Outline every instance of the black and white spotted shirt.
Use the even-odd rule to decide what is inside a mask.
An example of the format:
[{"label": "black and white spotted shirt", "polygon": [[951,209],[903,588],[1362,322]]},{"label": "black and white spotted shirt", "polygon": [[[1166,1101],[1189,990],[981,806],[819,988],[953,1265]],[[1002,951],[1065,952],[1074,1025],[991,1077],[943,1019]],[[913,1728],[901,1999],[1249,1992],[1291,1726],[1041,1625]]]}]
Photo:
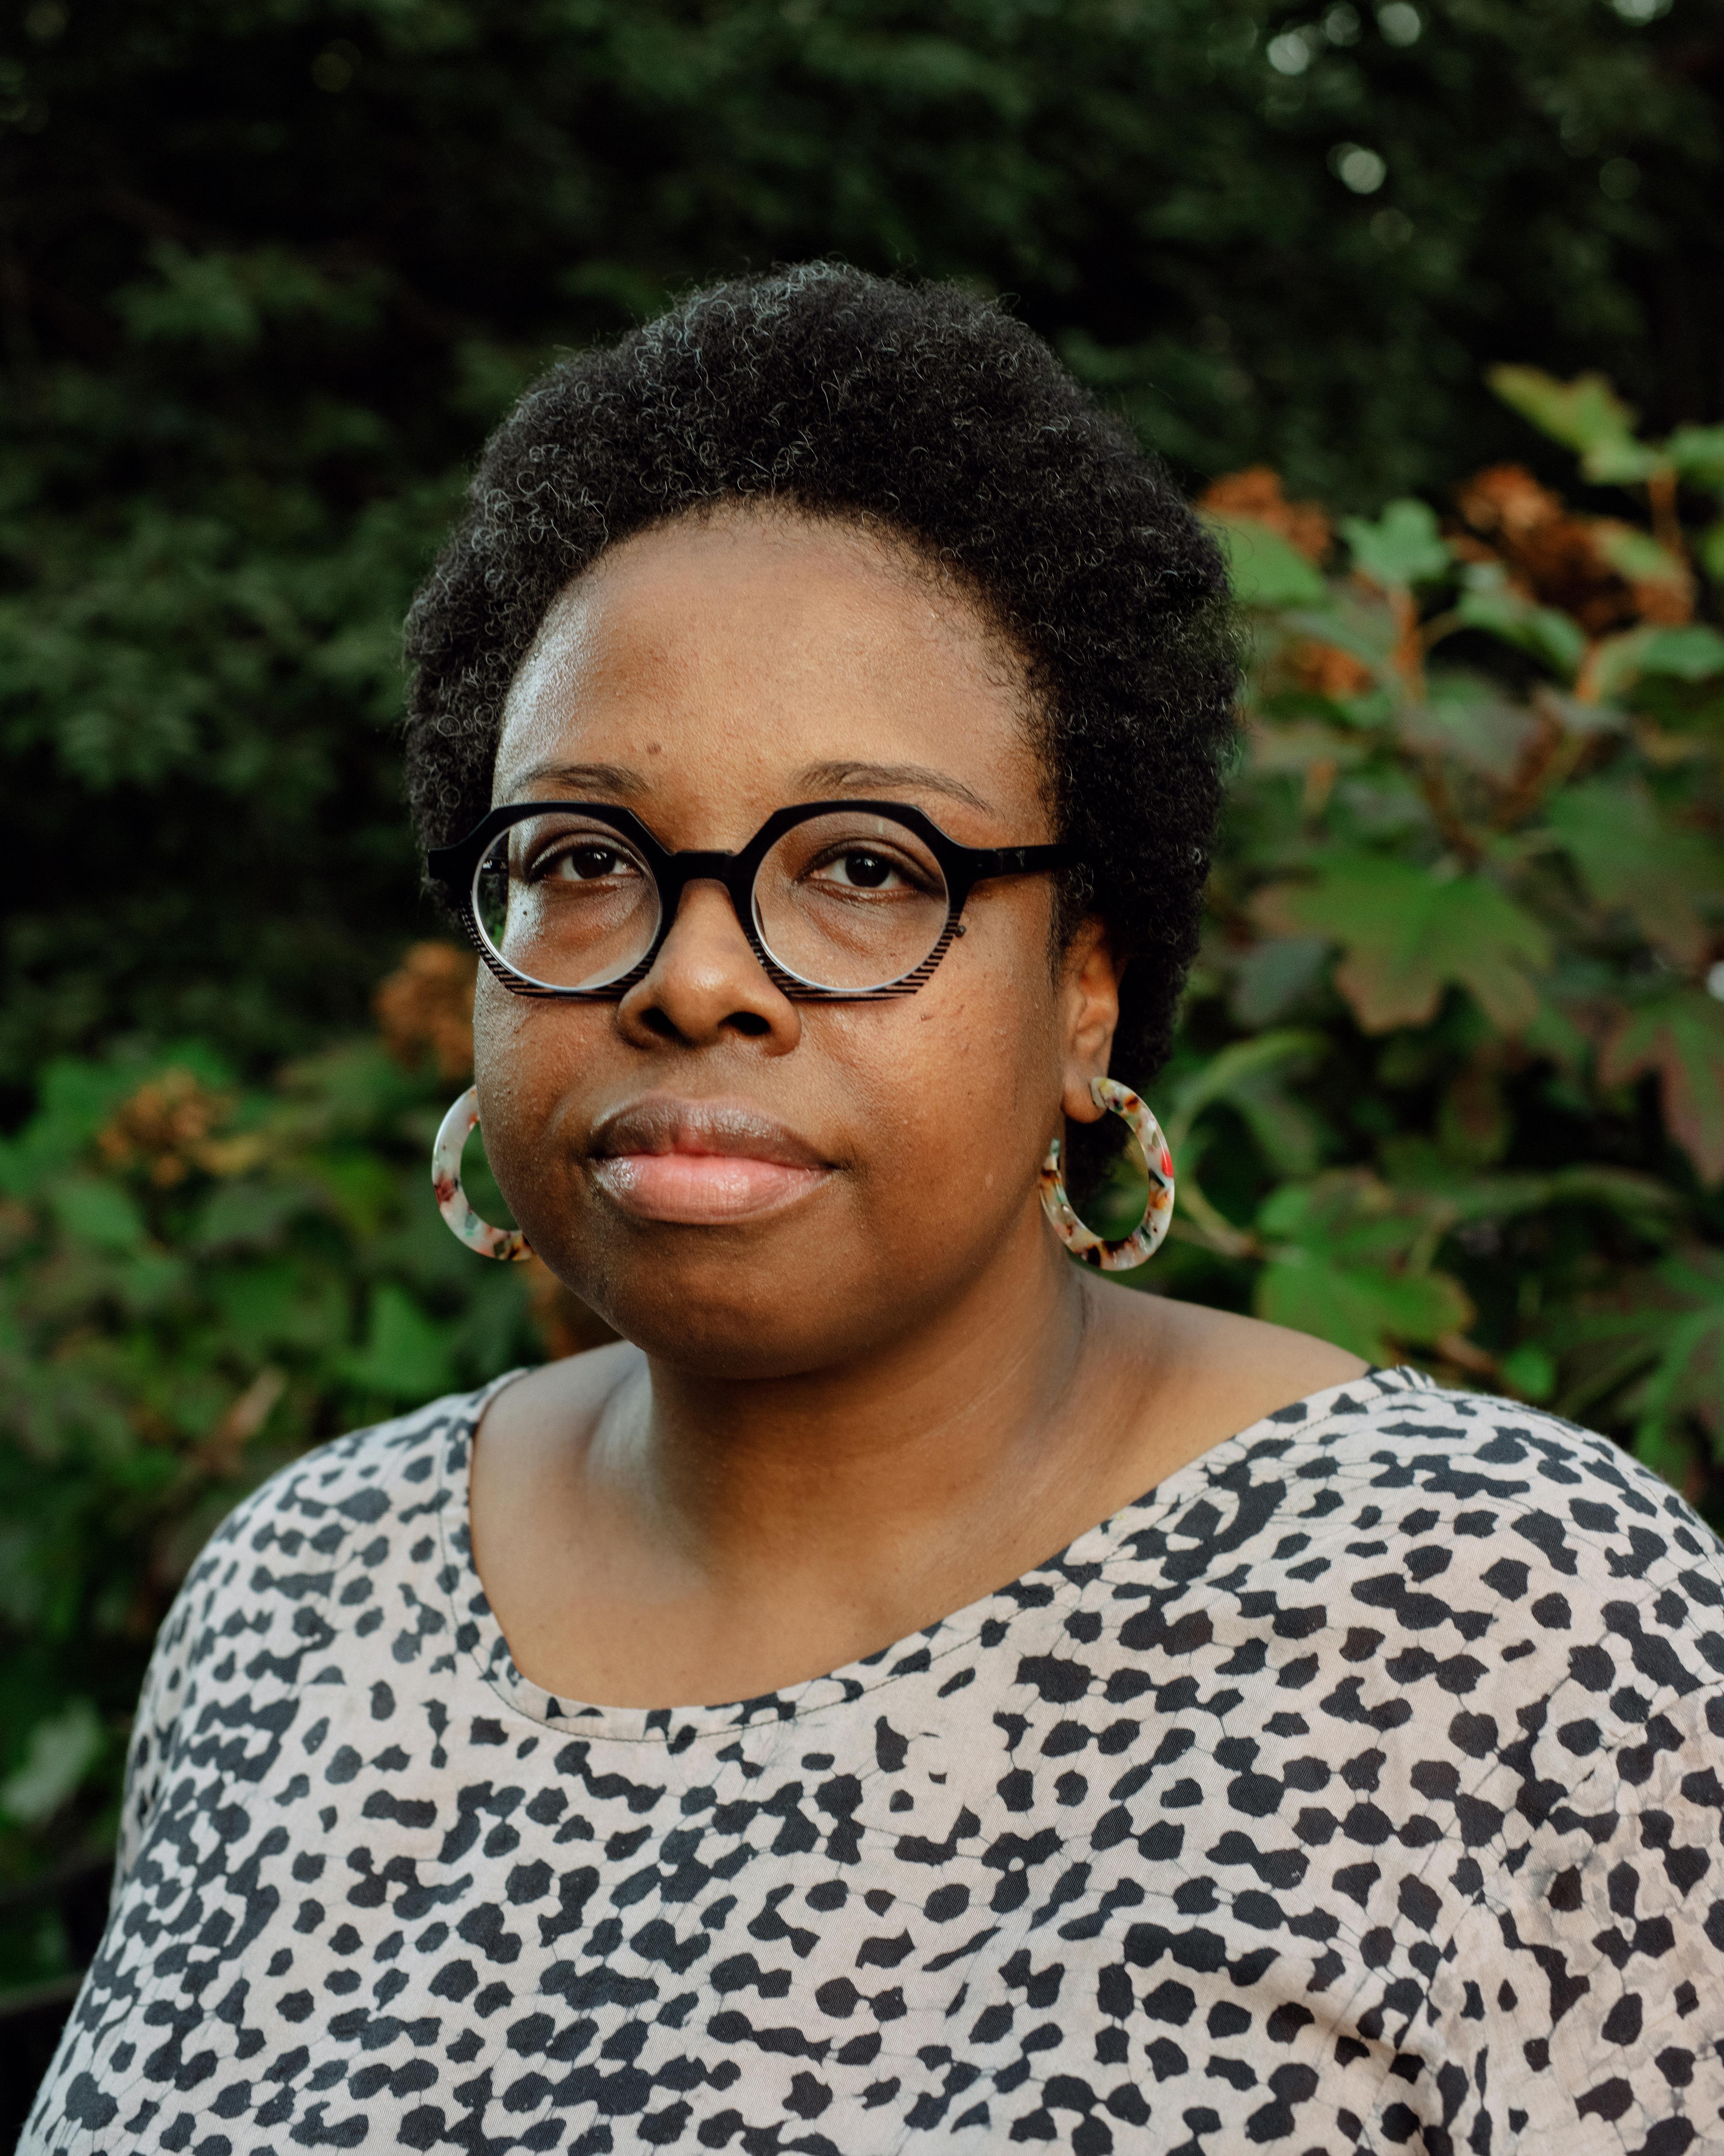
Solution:
[{"label": "black and white spotted shirt", "polygon": [[290,2156],[298,2150],[811,2152],[824,2156],[1047,2144],[1078,2152],[1529,2151],[1666,2156],[1724,2146],[1724,1551],[1674,1493],[1604,1440],[1511,1403],[1446,1393],[1403,1369],[1323,1391],[1220,1445],[1009,1588],[842,1671],[733,1707],[600,1710],[550,1697],[516,1671],[470,1560],[466,1470],[483,1395],[451,1399],[314,1451],[248,1500],[203,1554],[163,1631],[138,1714],[113,1916],[21,2145],[29,2156],[100,2151]]}]

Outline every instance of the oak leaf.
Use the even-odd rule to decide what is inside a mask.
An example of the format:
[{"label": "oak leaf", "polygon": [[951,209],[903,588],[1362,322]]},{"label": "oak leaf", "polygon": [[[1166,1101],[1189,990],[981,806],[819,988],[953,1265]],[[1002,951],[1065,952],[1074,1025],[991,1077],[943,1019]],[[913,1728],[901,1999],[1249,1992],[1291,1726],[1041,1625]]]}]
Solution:
[{"label": "oak leaf", "polygon": [[1427,1024],[1435,1017],[1446,986],[1464,986],[1499,1027],[1518,1031],[1535,1018],[1540,999],[1529,974],[1547,969],[1552,957],[1550,939],[1543,927],[1492,883],[1474,874],[1449,875],[1389,858],[1361,854],[1330,859],[1309,884],[1274,886],[1258,894],[1253,906],[1258,920],[1274,934],[1321,933],[1344,948],[1334,979],[1368,1033]]},{"label": "oak leaf", "polygon": [[1278,1189],[1260,1210],[1257,1226],[1269,1244],[1269,1259],[1254,1291],[1254,1307],[1259,1317],[1320,1337],[1381,1364],[1397,1359],[1397,1343],[1430,1344],[1464,1332],[1475,1314],[1464,1289],[1448,1274],[1421,1270],[1408,1260],[1426,1235],[1428,1207],[1392,1191],[1366,1170],[1338,1170]]},{"label": "oak leaf", "polygon": [[1701,990],[1680,986],[1630,1009],[1606,1044],[1600,1055],[1599,1075],[1606,1084],[1622,1083],[1644,1073],[1655,1073],[1660,1080],[1665,1127],[1692,1158],[1703,1180],[1711,1183],[1724,1175],[1724,1006]]},{"label": "oak leaf", "polygon": [[1551,803],[1547,819],[1601,906],[1627,908],[1649,941],[1685,967],[1697,966],[1706,952],[1709,938],[1700,906],[1724,906],[1724,853],[1699,834],[1668,824],[1647,788],[1637,780],[1598,779],[1559,793]]}]

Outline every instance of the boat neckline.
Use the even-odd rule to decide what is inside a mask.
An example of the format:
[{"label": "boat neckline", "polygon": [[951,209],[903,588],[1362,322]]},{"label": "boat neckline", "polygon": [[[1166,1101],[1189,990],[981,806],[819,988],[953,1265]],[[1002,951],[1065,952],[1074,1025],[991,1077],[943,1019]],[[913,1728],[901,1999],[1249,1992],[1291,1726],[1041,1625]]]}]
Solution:
[{"label": "boat neckline", "polygon": [[474,1437],[487,1407],[507,1386],[529,1373],[525,1367],[505,1373],[461,1401],[455,1425],[444,1431],[439,1450],[440,1493],[435,1510],[444,1559],[442,1579],[450,1604],[458,1650],[466,1649],[483,1682],[514,1714],[576,1738],[666,1745],[678,1751],[697,1739],[727,1737],[758,1722],[805,1722],[920,1672],[973,1644],[989,1625],[1032,1605],[1052,1609],[1077,1598],[1127,1534],[1138,1535],[1213,1485],[1217,1466],[1273,1439],[1287,1444],[1308,1439],[1341,1412],[1358,1410],[1351,1394],[1362,1389],[1379,1399],[1399,1392],[1441,1390],[1427,1373],[1402,1365],[1373,1368],[1287,1403],[1182,1463],[1140,1496],[1077,1534],[1062,1548],[1004,1584],[868,1656],[748,1700],[646,1708],[585,1703],[553,1693],[520,1672],[473,1562],[469,1479]]}]

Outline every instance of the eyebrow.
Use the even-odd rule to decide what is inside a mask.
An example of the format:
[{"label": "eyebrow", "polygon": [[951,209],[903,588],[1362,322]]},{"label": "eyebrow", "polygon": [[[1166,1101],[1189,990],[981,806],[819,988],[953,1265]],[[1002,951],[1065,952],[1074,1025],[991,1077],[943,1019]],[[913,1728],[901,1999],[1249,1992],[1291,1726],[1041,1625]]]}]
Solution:
[{"label": "eyebrow", "polygon": [[993,805],[959,778],[932,767],[908,764],[879,764],[844,760],[821,763],[804,768],[799,784],[812,798],[829,790],[839,795],[860,785],[877,794],[896,788],[908,788],[935,793],[989,812]]},{"label": "eyebrow", "polygon": [[573,790],[578,798],[594,794],[615,794],[625,797],[638,796],[647,789],[641,773],[626,767],[610,764],[549,762],[534,765],[516,777],[512,790],[518,794],[520,789],[548,782]]},{"label": "eyebrow", "polygon": [[[993,805],[956,777],[933,767],[910,764],[883,764],[837,759],[804,767],[795,790],[806,798],[840,796],[861,786],[877,796],[896,788],[934,793],[990,813]],[[547,762],[531,767],[517,777],[512,789],[518,798],[522,789],[545,783],[569,788],[578,797],[598,793],[636,798],[649,789],[641,774],[628,767],[610,764]]]}]

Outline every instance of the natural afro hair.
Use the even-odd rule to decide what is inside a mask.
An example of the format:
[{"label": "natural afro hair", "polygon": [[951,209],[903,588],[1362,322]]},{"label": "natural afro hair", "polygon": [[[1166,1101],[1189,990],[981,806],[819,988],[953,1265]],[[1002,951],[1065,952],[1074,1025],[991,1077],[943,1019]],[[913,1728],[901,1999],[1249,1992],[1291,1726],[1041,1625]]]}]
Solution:
[{"label": "natural afro hair", "polygon": [[1218,552],[1164,473],[1074,382],[1044,343],[999,308],[945,284],[912,285],[819,262],[709,286],[615,345],[557,364],[527,390],[486,447],[465,516],[413,604],[409,620],[408,793],[422,843],[461,837],[486,813],[507,690],[558,593],[607,547],[654,524],[733,499],[772,499],[805,514],[877,521],[964,580],[1027,660],[1058,830],[1082,857],[1064,895],[1063,917],[1099,912],[1129,960],[1113,1070],[1140,1086],[1166,1059],[1176,998],[1192,954],[1222,781],[1232,740],[1238,660]]}]

